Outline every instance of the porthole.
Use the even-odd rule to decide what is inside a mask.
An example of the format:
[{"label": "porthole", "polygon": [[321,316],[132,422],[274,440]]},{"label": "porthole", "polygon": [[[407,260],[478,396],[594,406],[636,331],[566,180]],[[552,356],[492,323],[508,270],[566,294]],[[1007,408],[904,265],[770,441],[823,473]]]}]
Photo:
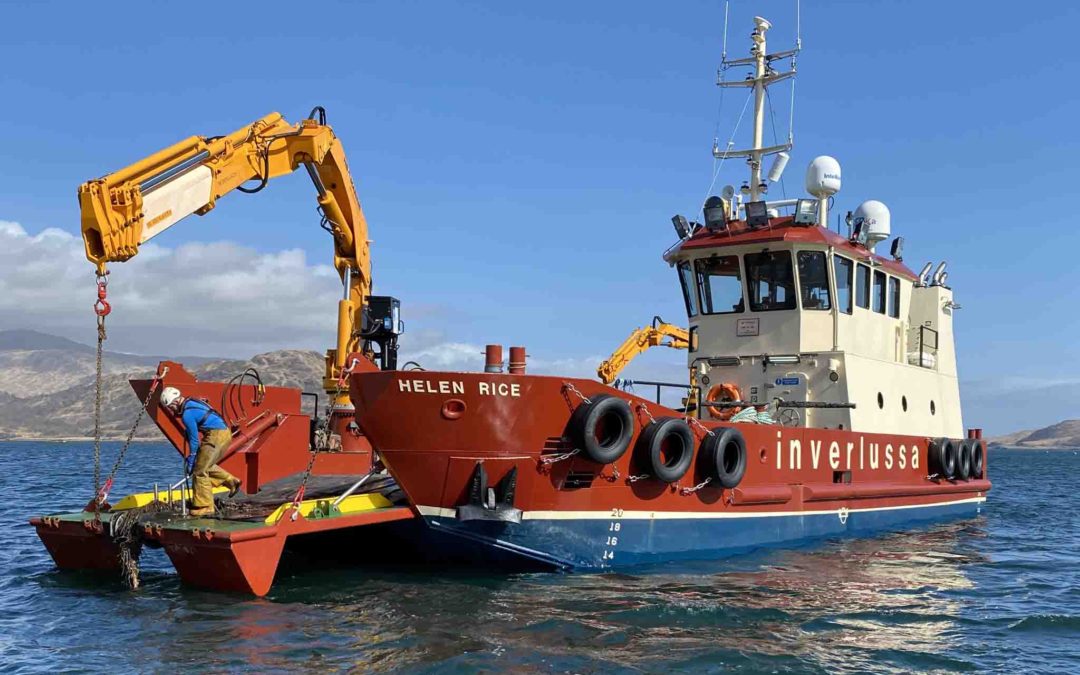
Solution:
[{"label": "porthole", "polygon": [[906,412],[908,408],[908,404],[907,402],[906,395],[902,397],[902,408],[904,412]]},{"label": "porthole", "polygon": [[936,413],[936,408],[935,404],[933,400],[931,400],[930,403],[930,409],[931,415],[935,415]]},{"label": "porthole", "polygon": [[883,409],[884,407],[884,400],[883,395],[880,391],[877,396],[877,400],[879,408],[879,409]]}]

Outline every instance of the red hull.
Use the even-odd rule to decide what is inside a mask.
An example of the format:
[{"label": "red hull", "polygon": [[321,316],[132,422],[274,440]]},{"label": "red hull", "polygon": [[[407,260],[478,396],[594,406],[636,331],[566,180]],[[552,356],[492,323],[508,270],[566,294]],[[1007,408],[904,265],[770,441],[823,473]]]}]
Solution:
[{"label": "red hull", "polygon": [[[459,508],[469,503],[473,476],[482,463],[488,485],[495,485],[516,468],[516,487],[513,504],[529,520],[597,520],[609,513],[651,521],[760,516],[839,515],[842,526],[850,513],[894,510],[924,506],[981,504],[991,484],[987,479],[941,480],[928,475],[928,437],[713,422],[693,425],[696,446],[708,431],[736,425],[746,439],[748,463],[744,477],[734,490],[702,483],[699,458],[680,481],[669,484],[654,478],[634,480],[642,474],[640,453],[634,451],[641,433],[655,418],[683,416],[674,410],[591,381],[546,376],[432,372],[369,372],[351,378],[351,394],[358,407],[358,421],[419,513],[435,524],[463,535],[478,531],[460,522]],[[579,452],[558,460],[574,450],[566,432],[573,412],[583,399],[603,394],[621,397],[631,405],[636,423],[631,449],[611,465],[595,463]],[[486,538],[503,542],[513,539],[514,524],[504,524]],[[647,542],[640,559],[665,559],[662,550],[650,558]],[[571,566],[586,565],[591,552]],[[607,566],[602,558],[594,566]]]}]

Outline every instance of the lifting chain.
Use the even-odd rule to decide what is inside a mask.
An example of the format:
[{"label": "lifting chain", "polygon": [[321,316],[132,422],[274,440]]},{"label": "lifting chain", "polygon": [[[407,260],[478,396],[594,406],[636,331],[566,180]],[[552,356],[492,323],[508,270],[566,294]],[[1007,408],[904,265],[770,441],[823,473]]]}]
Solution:
[{"label": "lifting chain", "polygon": [[115,476],[130,446],[155,392],[168,371],[167,365],[159,375],[155,375],[151,383],[146,397],[143,401],[140,409],[120,451],[104,483],[97,494],[97,506],[104,504],[113,485]]},{"label": "lifting chain", "polygon": [[306,484],[312,472],[317,455],[317,451],[313,448],[309,462],[302,477],[300,485],[290,505],[292,512],[290,518],[293,522],[298,518],[300,505],[303,499],[306,489]]},{"label": "lifting chain", "polygon": [[[103,344],[107,338],[105,322],[105,318],[111,311],[111,307],[106,298],[108,281],[107,272],[99,271],[96,278],[97,299],[93,306],[97,319],[97,332],[95,378],[94,424],[94,441],[93,446],[94,468],[94,489],[95,501],[101,494],[102,490],[100,473],[101,429],[101,418],[103,367]],[[101,504],[99,500],[95,505],[95,520],[100,520],[100,516],[96,507]]]},{"label": "lifting chain", "polygon": [[[327,406],[325,422],[325,437],[329,439],[331,432],[331,424],[335,402],[341,395],[347,385],[347,381],[353,370],[358,364],[358,359],[354,359],[351,363],[341,371],[337,380],[334,394]],[[314,446],[311,450],[311,455],[297,491],[290,505],[292,512],[290,518],[293,522],[298,518],[301,504],[306,490],[306,485],[311,475],[319,449]]]}]

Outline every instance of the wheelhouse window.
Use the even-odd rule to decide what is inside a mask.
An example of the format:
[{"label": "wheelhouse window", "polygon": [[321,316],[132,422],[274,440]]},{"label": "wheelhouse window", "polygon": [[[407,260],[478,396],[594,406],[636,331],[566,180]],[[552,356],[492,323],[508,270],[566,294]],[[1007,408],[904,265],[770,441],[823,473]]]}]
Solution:
[{"label": "wheelhouse window", "polygon": [[695,261],[697,283],[701,299],[703,314],[742,313],[745,308],[742,290],[742,281],[738,256],[712,256],[708,258],[699,259]]},{"label": "wheelhouse window", "polygon": [[744,263],[746,268],[747,286],[750,308],[754,311],[766,311],[796,309],[795,285],[790,251],[767,252],[744,255]]},{"label": "wheelhouse window", "polygon": [[900,283],[898,278],[890,276],[888,280],[888,316],[895,318],[899,318],[900,314]]},{"label": "wheelhouse window", "polygon": [[802,309],[821,310],[831,310],[831,305],[826,254],[822,251],[798,251],[797,256]]},{"label": "wheelhouse window", "polygon": [[687,313],[690,318],[699,315],[698,304],[693,275],[689,261],[678,262],[677,268]]},{"label": "wheelhouse window", "polygon": [[885,314],[886,304],[886,276],[884,272],[875,270],[873,274],[873,290],[872,295],[873,311],[878,313]]},{"label": "wheelhouse window", "polygon": [[834,272],[836,280],[837,306],[842,313],[852,314],[853,310],[853,298],[852,289],[854,268],[854,264],[852,260],[839,256],[834,256]]},{"label": "wheelhouse window", "polygon": [[856,274],[856,305],[861,308],[865,309],[869,309],[870,305],[870,271],[867,265],[862,264],[858,264]]}]

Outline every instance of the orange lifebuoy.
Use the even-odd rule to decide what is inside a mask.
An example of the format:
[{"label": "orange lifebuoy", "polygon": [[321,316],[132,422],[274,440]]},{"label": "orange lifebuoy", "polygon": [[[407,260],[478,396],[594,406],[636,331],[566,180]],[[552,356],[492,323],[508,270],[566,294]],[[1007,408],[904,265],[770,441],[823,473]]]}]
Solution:
[{"label": "orange lifebuoy", "polygon": [[[710,403],[739,401],[743,400],[741,390],[734,383],[720,383],[711,387],[706,397],[706,402]],[[708,412],[711,418],[721,420],[728,420],[743,409],[740,407],[717,408],[708,406]]]}]

